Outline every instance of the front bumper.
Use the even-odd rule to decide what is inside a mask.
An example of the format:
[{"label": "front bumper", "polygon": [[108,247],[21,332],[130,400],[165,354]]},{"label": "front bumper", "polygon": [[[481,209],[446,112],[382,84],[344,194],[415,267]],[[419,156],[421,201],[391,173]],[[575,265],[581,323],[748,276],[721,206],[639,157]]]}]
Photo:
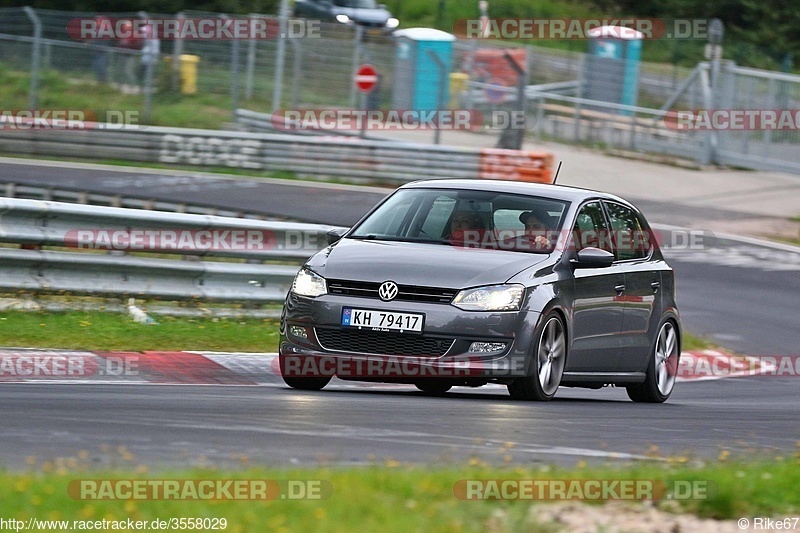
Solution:
[{"label": "front bumper", "polygon": [[[283,374],[298,377],[329,377],[334,375],[343,379],[412,383],[424,379],[442,379],[467,385],[494,382],[507,383],[520,376],[527,375],[533,335],[541,313],[525,310],[510,312],[467,312],[448,304],[399,301],[385,302],[375,299],[330,294],[314,298],[301,297],[289,292],[281,320],[279,351]],[[343,307],[425,314],[424,331],[420,334],[377,332],[356,332],[360,335],[373,335],[380,343],[353,343],[352,347],[340,341],[333,350],[320,340],[320,336],[328,338],[333,334],[344,336],[354,333],[352,328],[340,326]],[[418,337],[412,340],[425,340],[440,348],[438,352],[407,354],[409,335]],[[506,348],[493,352],[470,353],[472,343],[504,343]],[[392,350],[392,338],[398,341],[398,349]],[[367,349],[363,346],[381,346],[383,350]],[[352,349],[357,344],[361,349]]]}]

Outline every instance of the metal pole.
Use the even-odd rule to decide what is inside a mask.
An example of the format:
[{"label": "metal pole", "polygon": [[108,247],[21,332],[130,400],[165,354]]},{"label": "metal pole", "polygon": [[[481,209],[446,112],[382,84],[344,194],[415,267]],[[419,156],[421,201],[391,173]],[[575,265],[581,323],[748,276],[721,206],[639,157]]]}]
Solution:
[{"label": "metal pole", "polygon": [[293,109],[297,109],[300,89],[300,81],[302,73],[302,47],[299,39],[292,39],[291,42],[293,46],[293,66],[292,89],[292,102],[291,104]]},{"label": "metal pole", "polygon": [[[366,116],[362,119],[361,123],[360,136],[362,139],[366,138],[366,131],[367,123]],[[360,100],[361,106],[361,110],[368,111],[367,107],[368,107],[367,103],[368,95],[362,92]]]},{"label": "metal pole", "polygon": [[[145,77],[143,85],[144,96],[143,113],[143,121],[149,124],[152,114],[152,104],[153,82],[154,67],[152,59],[147,59],[145,66]],[[149,27],[149,31],[145,38],[145,47],[148,41],[156,38],[154,27],[148,23]],[[138,16],[146,21],[149,21],[149,14],[143,11],[139,11]],[[141,62],[145,61],[145,50],[141,50],[139,59]],[[155,55],[155,61],[158,61],[158,52]]]},{"label": "metal pole", "polygon": [[275,111],[279,109],[281,105],[284,68],[286,49],[285,45],[287,29],[289,9],[289,4],[288,0],[281,0],[279,15],[280,34],[278,37],[278,42],[273,91],[272,106],[272,110]]},{"label": "metal pole", "polygon": [[[446,83],[446,69],[444,63],[436,52],[432,50],[428,50],[427,52],[436,65],[439,73],[439,81],[437,89],[437,96],[436,109],[437,115],[442,111],[445,99],[444,93],[444,87]],[[438,119],[435,126],[434,143],[438,145],[440,142],[441,134],[439,126],[439,122]]]},{"label": "metal pole", "polygon": [[[179,92],[181,87],[180,72],[180,57],[183,53],[183,39],[175,39],[173,42],[171,81],[172,90],[178,92]],[[184,12],[179,12],[177,17],[180,27],[184,27],[183,20],[186,18]]]},{"label": "metal pole", "polygon": [[[352,63],[352,72],[351,79],[354,80],[360,64],[362,56],[362,44],[364,28],[359,23],[355,27],[355,42]],[[357,94],[357,89],[354,82],[351,87],[350,102],[350,107],[355,109]]]},{"label": "metal pole", "polygon": [[[711,78],[710,82],[711,88],[711,109],[716,108],[717,101],[717,92],[719,88],[720,62],[722,54],[722,43],[724,35],[724,25],[720,19],[714,18],[709,22],[708,35],[708,47],[711,54]],[[716,131],[711,131],[709,137],[710,142],[709,159],[709,163],[714,163],[717,159],[717,153],[719,142],[719,136]],[[767,134],[771,133],[767,130]]]},{"label": "metal pole", "polygon": [[[238,39],[233,39],[231,45],[231,107],[234,122],[236,118],[236,111],[238,107],[239,85],[239,66],[240,48]],[[225,13],[219,16],[224,19],[230,18]]]},{"label": "metal pole", "polygon": [[[245,88],[245,98],[248,100],[252,99],[254,76],[254,71],[256,55],[256,39],[251,38],[248,43],[247,66]],[[257,18],[257,14],[250,14],[251,19]]]},{"label": "metal pole", "polygon": [[[513,57],[506,51],[504,54],[504,58],[509,64],[518,76],[517,83],[517,98],[516,107],[522,118],[524,124],[526,109],[526,90],[528,70],[521,67]],[[514,149],[518,150],[522,149],[524,134],[524,129],[518,129],[513,131],[512,142]],[[509,127],[513,127],[513,121],[509,121]]]},{"label": "metal pole", "polygon": [[25,5],[24,10],[27,16],[34,26],[34,42],[32,52],[32,59],[28,106],[32,110],[38,108],[38,96],[40,69],[41,55],[42,27],[41,22],[39,18],[31,7]]},{"label": "metal pole", "polygon": [[580,81],[578,86],[576,95],[579,100],[575,102],[574,115],[574,142],[580,142],[580,134],[581,106],[580,101],[583,97],[584,75],[585,69],[586,55],[582,53],[580,56],[578,72]]},{"label": "metal pole", "polygon": [[152,104],[153,82],[154,65],[148,63],[145,67],[145,78],[144,91],[145,95],[143,115],[144,115],[144,122],[149,124],[152,113]]}]

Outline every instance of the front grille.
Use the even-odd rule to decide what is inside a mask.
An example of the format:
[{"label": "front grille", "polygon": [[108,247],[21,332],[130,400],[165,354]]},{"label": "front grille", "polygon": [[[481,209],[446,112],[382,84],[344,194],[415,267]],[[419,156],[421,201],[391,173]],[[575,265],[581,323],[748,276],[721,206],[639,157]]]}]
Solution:
[{"label": "front grille", "polygon": [[[448,304],[453,298],[459,290],[446,288],[424,287],[410,285],[398,285],[399,292],[394,301],[411,301]],[[327,280],[328,293],[379,299],[378,292],[381,283],[367,282],[344,280]]]},{"label": "front grille", "polygon": [[454,343],[455,337],[432,337],[421,335],[414,335],[378,332],[361,330],[348,330],[316,328],[316,335],[322,347],[328,351],[399,356],[417,356],[438,357],[444,355]]}]

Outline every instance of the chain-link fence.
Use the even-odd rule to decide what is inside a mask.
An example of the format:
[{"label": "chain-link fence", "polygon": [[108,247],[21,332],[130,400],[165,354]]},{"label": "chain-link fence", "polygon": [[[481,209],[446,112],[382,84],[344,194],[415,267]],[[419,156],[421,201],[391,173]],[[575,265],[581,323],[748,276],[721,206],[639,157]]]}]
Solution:
[{"label": "chain-link fence", "polygon": [[[8,89],[1,108],[51,108],[78,107],[92,109],[101,117],[108,109],[143,111],[143,121],[159,125],[183,124],[195,127],[219,127],[233,121],[237,107],[267,114],[280,109],[359,108],[365,103],[371,108],[394,109],[401,107],[395,77],[402,78],[406,71],[398,70],[399,40],[382,30],[342,24],[304,21],[254,14],[249,17],[267,20],[285,33],[288,24],[304,30],[286,39],[163,39],[149,86],[142,50],[118,41],[76,40],[67,28],[77,19],[104,17],[142,19],[153,18],[222,19],[227,15],[190,11],[175,15],[147,13],[80,13],[21,8],[0,8],[0,78]],[[668,121],[670,111],[710,108],[794,109],[800,96],[800,76],[721,65],[718,75],[710,62],[692,69],[672,65],[607,58],[581,52],[493,41],[460,39],[453,42],[451,68],[445,77],[445,101],[450,108],[477,110],[489,117],[496,111],[525,110],[527,131],[540,138],[595,144],[611,148],[642,150],[747,166],[794,170],[799,163],[797,130],[765,131],[677,131]],[[380,75],[376,90],[363,102],[353,80],[359,64],[372,63]],[[510,60],[524,71],[522,81]]]}]

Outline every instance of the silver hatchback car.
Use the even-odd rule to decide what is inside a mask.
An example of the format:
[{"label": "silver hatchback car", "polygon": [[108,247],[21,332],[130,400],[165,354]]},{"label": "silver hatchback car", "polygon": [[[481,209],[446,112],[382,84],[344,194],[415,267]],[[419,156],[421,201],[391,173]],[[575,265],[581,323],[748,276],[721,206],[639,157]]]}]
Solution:
[{"label": "silver hatchback car", "polygon": [[630,398],[638,402],[664,402],[673,391],[681,349],[681,325],[675,299],[674,273],[663,257],[651,228],[639,210],[619,197],[585,189],[524,183],[474,180],[432,180],[406,184],[387,197],[348,231],[329,233],[329,246],[309,259],[299,271],[285,302],[280,329],[279,359],[284,380],[291,388],[321,390],[335,376],[342,379],[413,384],[426,393],[443,394],[454,386],[476,387],[489,383],[505,384],[514,399],[547,401],[554,397],[559,387],[600,388],[607,385],[624,386]]}]

